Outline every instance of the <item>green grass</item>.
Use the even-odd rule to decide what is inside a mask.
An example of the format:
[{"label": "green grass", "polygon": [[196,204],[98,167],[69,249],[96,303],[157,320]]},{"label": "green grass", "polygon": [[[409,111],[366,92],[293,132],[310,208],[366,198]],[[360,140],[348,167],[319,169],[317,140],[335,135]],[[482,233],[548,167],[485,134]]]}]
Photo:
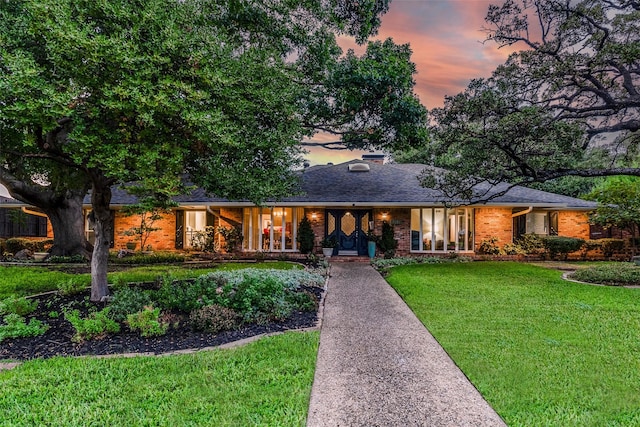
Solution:
[{"label": "green grass", "polygon": [[288,333],[264,339],[240,348],[202,352],[191,355],[103,359],[89,358],[59,358],[27,362],[14,370],[0,372],[0,417],[3,426],[155,426],[304,426],[313,378],[319,333],[307,333]]},{"label": "green grass", "polygon": [[490,403],[510,426],[640,426],[640,290],[584,285],[563,281],[560,272],[526,264],[482,263],[421,265],[396,267],[387,279]]},{"label": "green grass", "polygon": [[[15,295],[25,296],[47,291],[56,290],[59,283],[71,280],[90,285],[91,281],[89,274],[75,274],[52,270],[43,267],[19,266],[0,266],[0,299]],[[176,279],[192,278],[211,271],[240,269],[249,267],[258,268],[283,269],[298,268],[297,264],[285,262],[270,262],[266,263],[227,263],[211,268],[189,268],[181,265],[151,266],[134,267],[121,271],[109,273],[109,283],[120,282],[138,282],[153,281],[162,276],[170,275]]]}]

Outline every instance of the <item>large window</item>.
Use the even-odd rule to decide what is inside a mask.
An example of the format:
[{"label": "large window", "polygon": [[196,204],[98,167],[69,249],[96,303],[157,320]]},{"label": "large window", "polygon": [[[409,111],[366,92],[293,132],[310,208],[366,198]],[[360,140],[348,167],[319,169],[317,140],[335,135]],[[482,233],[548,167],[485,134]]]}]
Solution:
[{"label": "large window", "polygon": [[460,251],[473,251],[473,208],[457,208],[453,209],[437,208],[411,209],[411,251],[417,252]]},{"label": "large window", "polygon": [[558,235],[558,211],[533,211],[519,215],[518,212],[514,212],[513,227],[514,241],[524,234],[551,235],[551,236]]},{"label": "large window", "polygon": [[185,211],[184,222],[184,234],[185,232],[184,241],[184,248],[189,248],[193,247],[195,242],[196,236],[200,233],[204,231],[207,225],[207,220],[206,211]]},{"label": "large window", "polygon": [[276,208],[247,208],[244,210],[243,233],[244,237],[243,244],[243,249],[251,251],[266,251],[270,252],[279,251],[297,251],[297,225],[304,215],[304,208],[298,208],[274,207]]}]

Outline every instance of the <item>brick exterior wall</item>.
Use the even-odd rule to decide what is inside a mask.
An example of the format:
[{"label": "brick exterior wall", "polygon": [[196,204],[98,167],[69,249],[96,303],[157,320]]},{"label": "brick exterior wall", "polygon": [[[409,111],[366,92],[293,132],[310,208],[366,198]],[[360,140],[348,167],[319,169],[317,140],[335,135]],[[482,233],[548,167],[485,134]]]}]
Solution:
[{"label": "brick exterior wall", "polygon": [[477,251],[482,240],[488,239],[494,237],[498,237],[498,245],[502,246],[506,243],[511,243],[513,238],[513,229],[512,208],[484,207],[474,209],[475,223],[475,250]]},{"label": "brick exterior wall", "polygon": [[[160,230],[151,232],[145,243],[147,246],[151,246],[152,250],[164,251],[169,250],[175,250],[175,243],[176,221],[174,212],[162,214],[162,218],[154,222],[152,226]],[[137,242],[136,250],[146,250],[146,248],[140,248],[140,240],[138,235],[129,236],[123,233],[128,230],[140,226],[140,215],[126,216],[120,211],[115,211],[114,226],[114,249],[125,249],[127,242]]]},{"label": "brick exterior wall", "polygon": [[590,239],[590,227],[588,221],[588,216],[586,212],[572,211],[559,211],[558,216],[558,235],[565,237],[569,237],[580,238],[586,240]]},{"label": "brick exterior wall", "polygon": [[[481,241],[493,237],[498,237],[500,246],[512,241],[512,208],[482,207],[474,209],[475,223],[475,249],[477,250]],[[374,222],[374,233],[380,236],[383,221],[387,221],[393,225],[395,238],[398,242],[397,255],[409,255],[411,251],[411,208],[377,208],[372,210]],[[558,230],[560,236],[574,237],[589,239],[589,225],[586,213],[573,211],[560,211],[558,217]],[[161,229],[150,234],[146,244],[151,246],[153,250],[175,250],[175,213],[163,214],[163,219],[157,221],[153,226]],[[126,236],[122,232],[140,224],[139,216],[126,216],[117,210],[115,218],[115,249],[125,248],[128,241],[136,240],[134,236]],[[314,253],[321,253],[320,241],[325,237],[325,229],[326,213],[324,208],[304,208],[305,216],[310,220],[315,236]],[[243,208],[220,208],[220,226],[229,227],[242,224],[243,219]],[[221,247],[225,246],[222,238]]]}]

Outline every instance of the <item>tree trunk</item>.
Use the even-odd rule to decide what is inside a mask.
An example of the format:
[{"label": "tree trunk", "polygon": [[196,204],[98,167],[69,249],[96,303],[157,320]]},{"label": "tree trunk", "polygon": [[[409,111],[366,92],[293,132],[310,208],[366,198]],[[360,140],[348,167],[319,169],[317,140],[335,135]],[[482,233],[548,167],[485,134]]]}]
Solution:
[{"label": "tree trunk", "polygon": [[84,232],[84,218],[82,206],[84,195],[77,194],[72,197],[68,197],[64,199],[64,203],[59,203],[52,206],[42,206],[41,208],[48,217],[51,223],[54,234],[54,243],[47,256],[67,256],[80,255],[89,261],[93,249],[92,245],[87,241]]},{"label": "tree trunk", "polygon": [[92,247],[84,235],[83,201],[88,189],[88,180],[84,183],[80,182],[74,189],[66,189],[57,192],[52,186],[36,186],[20,180],[5,170],[0,168],[0,181],[7,189],[13,198],[40,209],[47,215],[53,228],[54,242],[48,256],[59,255],[63,256],[82,255],[88,261],[91,257]]},{"label": "tree trunk", "polygon": [[91,264],[91,301],[101,301],[109,295],[107,276],[108,268],[108,259],[112,224],[110,206],[111,194],[110,181],[101,175],[93,177],[92,181],[93,183],[91,197],[92,206],[95,223],[94,229],[95,235],[95,242]]}]

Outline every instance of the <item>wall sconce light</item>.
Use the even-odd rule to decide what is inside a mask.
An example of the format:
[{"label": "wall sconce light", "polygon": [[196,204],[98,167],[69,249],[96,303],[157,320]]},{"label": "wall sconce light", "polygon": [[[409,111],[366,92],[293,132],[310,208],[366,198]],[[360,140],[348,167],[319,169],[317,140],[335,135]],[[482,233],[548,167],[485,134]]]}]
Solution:
[{"label": "wall sconce light", "polygon": [[383,219],[387,219],[388,215],[388,212],[382,212],[382,217]]},{"label": "wall sconce light", "polygon": [[313,221],[317,221],[318,217],[317,213],[316,212],[312,212],[311,216],[311,220]]}]

